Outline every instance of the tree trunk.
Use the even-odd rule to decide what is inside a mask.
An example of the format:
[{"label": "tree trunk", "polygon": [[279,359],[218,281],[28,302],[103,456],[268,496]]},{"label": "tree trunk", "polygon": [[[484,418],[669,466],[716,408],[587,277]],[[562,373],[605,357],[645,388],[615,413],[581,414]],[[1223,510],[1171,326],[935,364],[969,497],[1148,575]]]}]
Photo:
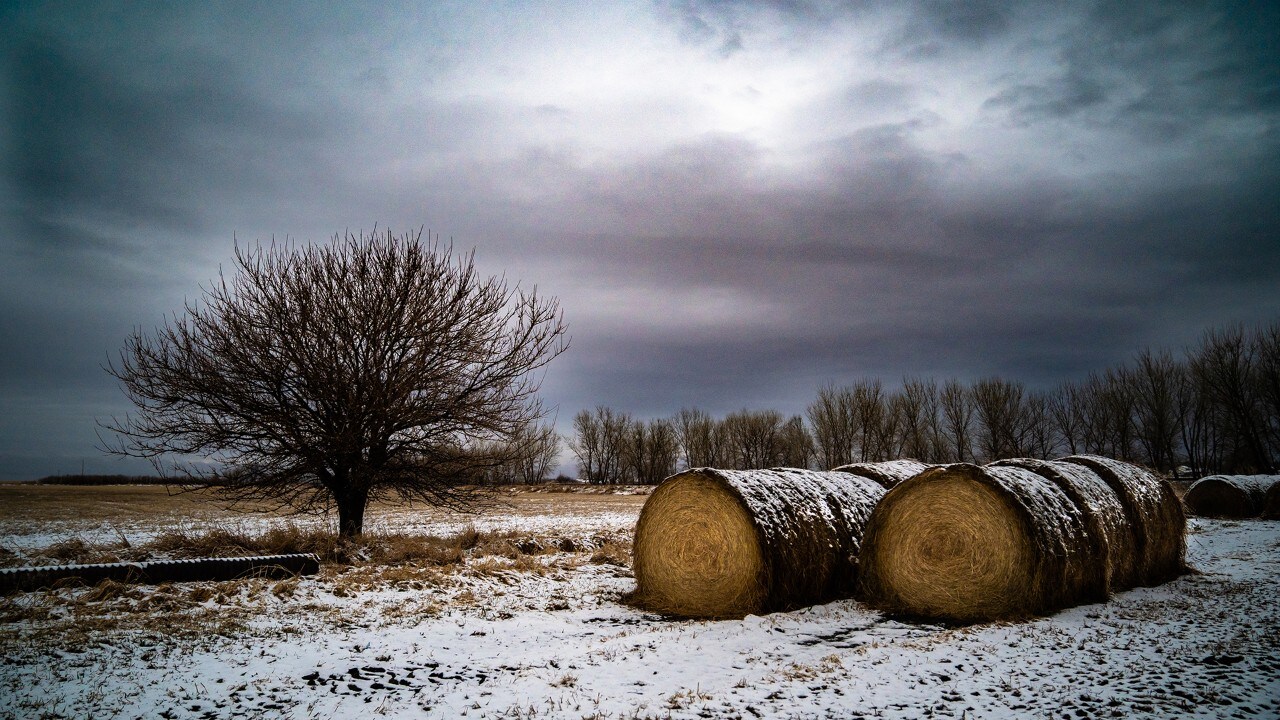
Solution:
[{"label": "tree trunk", "polygon": [[362,534],[364,512],[367,504],[368,489],[350,489],[338,495],[335,499],[339,517],[339,537],[356,537]]}]

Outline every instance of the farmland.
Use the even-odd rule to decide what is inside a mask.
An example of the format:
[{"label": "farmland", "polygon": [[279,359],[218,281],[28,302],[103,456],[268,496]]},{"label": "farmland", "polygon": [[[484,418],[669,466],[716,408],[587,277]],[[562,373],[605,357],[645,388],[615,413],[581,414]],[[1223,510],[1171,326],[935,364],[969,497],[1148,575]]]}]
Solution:
[{"label": "farmland", "polygon": [[[890,619],[851,600],[764,616],[724,621],[671,620],[624,604],[621,597],[635,585],[630,570],[630,535],[644,495],[524,492],[504,494],[480,516],[464,516],[423,508],[373,507],[366,523],[369,546],[305,578],[150,586],[68,587],[0,599],[0,717],[404,717],[901,717],[1276,717],[1280,704],[1280,521],[1190,521],[1187,559],[1198,571],[1157,588],[1141,588],[1029,622],[949,627]],[[0,553],[5,565],[163,556],[214,531],[249,539],[282,527],[300,538],[313,537],[324,521],[231,513],[193,495],[172,496],[156,487],[71,488],[0,485]],[[431,554],[419,549],[425,537],[434,538]]]}]

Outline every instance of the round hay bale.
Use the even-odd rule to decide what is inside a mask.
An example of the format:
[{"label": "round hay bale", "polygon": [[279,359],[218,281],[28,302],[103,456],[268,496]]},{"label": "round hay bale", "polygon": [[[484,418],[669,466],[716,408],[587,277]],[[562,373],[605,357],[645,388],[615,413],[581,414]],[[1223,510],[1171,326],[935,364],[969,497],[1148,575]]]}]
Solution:
[{"label": "round hay bale", "polygon": [[1277,479],[1268,488],[1265,494],[1262,513],[1263,519],[1280,519],[1280,476],[1273,476]]},{"label": "round hay bale", "polygon": [[873,513],[867,527],[860,562],[865,599],[874,606],[897,614],[964,622],[1036,616],[1082,602],[1106,598],[1101,549],[1091,540],[1083,513],[1055,483],[1025,468],[956,464],[929,469],[889,491]]},{"label": "round hay bale", "polygon": [[630,599],[639,605],[670,614],[695,617],[734,617],[788,609],[851,595],[856,587],[858,553],[866,520],[885,491],[877,484],[859,476],[842,473],[787,469],[741,471],[700,468],[676,474],[663,481],[644,504],[634,533],[634,569],[638,587]]},{"label": "round hay bale", "polygon": [[833,468],[833,472],[845,472],[861,476],[875,481],[883,487],[889,489],[902,482],[922,472],[932,466],[914,459],[899,459],[890,461],[848,464]]},{"label": "round hay bale", "polygon": [[1134,587],[1137,581],[1137,564],[1136,539],[1120,499],[1114,490],[1092,470],[1085,466],[1077,464],[1028,458],[1016,458],[994,462],[991,466],[1014,466],[1030,470],[1053,482],[1072,500],[1082,513],[1092,542],[1100,551],[1106,588],[1111,592]]},{"label": "round hay bale", "polygon": [[1196,516],[1236,519],[1258,517],[1262,514],[1268,490],[1280,477],[1268,475],[1213,475],[1199,479],[1189,487],[1184,498],[1185,505]]},{"label": "round hay bale", "polygon": [[1092,470],[1114,490],[1123,506],[1134,535],[1137,564],[1134,584],[1152,586],[1160,584],[1181,575],[1186,570],[1185,557],[1185,516],[1182,505],[1171,486],[1146,469],[1129,463],[1094,455],[1074,455],[1061,461],[1085,466]]}]

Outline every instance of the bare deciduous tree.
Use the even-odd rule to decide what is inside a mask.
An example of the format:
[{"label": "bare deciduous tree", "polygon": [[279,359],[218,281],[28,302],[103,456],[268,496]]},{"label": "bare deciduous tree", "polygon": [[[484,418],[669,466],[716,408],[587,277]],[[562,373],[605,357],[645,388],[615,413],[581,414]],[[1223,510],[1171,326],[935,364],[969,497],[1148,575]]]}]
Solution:
[{"label": "bare deciduous tree", "polygon": [[1025,424],[1024,403],[1025,389],[1021,383],[1008,381],[997,378],[976,381],[971,390],[972,396],[979,427],[978,437],[980,450],[986,461],[1020,456],[1023,448]]},{"label": "bare deciduous tree", "polygon": [[776,459],[777,465],[785,467],[802,468],[809,468],[815,453],[815,443],[812,435],[806,427],[803,418],[798,416],[793,416],[784,423],[778,435],[778,449]]},{"label": "bare deciduous tree", "polygon": [[[117,436],[108,449],[161,462],[174,457],[209,456],[225,464],[233,481],[221,488],[234,499],[268,500],[297,511],[326,511],[331,502],[337,508],[341,535],[359,535],[368,500],[383,497],[461,507],[475,498],[458,483],[481,469],[511,462],[509,441],[545,414],[536,399],[540,369],[567,348],[566,329],[557,300],[477,274],[471,253],[455,257],[452,247],[413,232],[397,238],[387,234],[339,236],[329,245],[274,244],[236,250],[232,277],[225,275],[151,336],[137,330],[108,371],[119,380],[138,412],[103,424]],[[196,481],[203,478],[195,463],[172,461],[169,467]]]},{"label": "bare deciduous tree", "polygon": [[1073,455],[1080,452],[1083,445],[1083,427],[1085,422],[1082,392],[1079,386],[1070,382],[1063,382],[1047,397],[1047,408],[1050,419],[1060,441],[1068,453]]},{"label": "bare deciduous tree", "polygon": [[626,433],[623,476],[629,481],[641,484],[656,484],[675,472],[679,454],[679,445],[673,421],[664,419],[654,419],[647,423],[638,420],[630,423]]},{"label": "bare deciduous tree", "polygon": [[1280,323],[1276,323],[1259,330],[1254,340],[1256,363],[1256,385],[1262,407],[1263,426],[1267,437],[1273,466],[1280,461]]},{"label": "bare deciduous tree", "polygon": [[973,408],[969,392],[958,381],[950,380],[944,384],[940,392],[939,400],[944,427],[947,435],[947,445],[951,460],[955,462],[966,462],[973,459],[972,448],[972,424]]},{"label": "bare deciduous tree", "polygon": [[1175,444],[1179,432],[1178,391],[1183,369],[1168,352],[1154,352],[1148,349],[1138,354],[1134,368],[1129,376],[1134,391],[1135,429],[1138,441],[1145,455],[1145,463],[1162,472],[1172,472],[1177,464]]},{"label": "bare deciduous tree", "polygon": [[779,464],[780,435],[783,424],[782,415],[774,410],[753,411],[743,410],[726,415],[720,424],[724,429],[727,446],[727,458],[731,467],[735,469],[753,469],[773,467]]},{"label": "bare deciduous tree", "polygon": [[884,440],[886,435],[884,428],[886,418],[889,414],[887,409],[888,403],[884,394],[881,380],[861,380],[853,385],[854,404],[857,410],[859,443],[859,462],[879,461],[886,458],[888,454]]},{"label": "bare deciduous tree", "polygon": [[1241,326],[1208,331],[1191,360],[1191,369],[1208,395],[1225,435],[1233,444],[1226,452],[1227,470],[1235,472],[1270,472],[1272,464],[1264,436],[1264,410],[1257,380],[1257,347]]},{"label": "bare deciduous tree", "polygon": [[514,450],[515,459],[511,466],[511,479],[516,482],[531,484],[543,482],[548,476],[557,458],[560,447],[560,437],[552,425],[541,425],[531,424],[516,437],[515,442],[517,446]]},{"label": "bare deciduous tree", "polygon": [[716,467],[722,465],[721,459],[722,455],[721,440],[724,434],[718,430],[719,423],[704,411],[694,408],[684,408],[679,411],[673,420],[673,424],[686,468],[707,467]]},{"label": "bare deciduous tree", "polygon": [[900,455],[928,462],[936,459],[939,439],[936,434],[938,407],[938,390],[936,382],[931,379],[905,378],[898,406],[901,432]]},{"label": "bare deciduous tree", "polygon": [[633,421],[628,414],[616,412],[606,406],[598,406],[594,412],[585,410],[578,413],[574,419],[575,436],[570,442],[570,448],[578,461],[579,473],[582,478],[593,484],[617,484],[625,482],[625,471],[627,435]]},{"label": "bare deciduous tree", "polygon": [[827,469],[854,462],[858,444],[858,416],[852,387],[838,388],[833,385],[825,385],[819,389],[817,399],[805,410],[814,431],[812,436],[821,465]]}]

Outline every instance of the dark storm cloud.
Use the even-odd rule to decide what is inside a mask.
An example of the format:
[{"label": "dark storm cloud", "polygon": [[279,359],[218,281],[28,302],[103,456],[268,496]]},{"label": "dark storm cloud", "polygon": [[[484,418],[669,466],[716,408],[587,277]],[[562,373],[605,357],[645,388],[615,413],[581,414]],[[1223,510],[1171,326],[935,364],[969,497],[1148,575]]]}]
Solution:
[{"label": "dark storm cloud", "polygon": [[801,412],[818,385],[870,376],[1009,377],[1044,386],[1119,362],[1146,344],[1178,350],[1208,326],[1280,316],[1280,139],[1275,7],[1260,5],[714,2],[686,1],[602,13],[557,5],[492,14],[471,6],[391,5],[379,12],[319,11],[313,6],[34,6],[3,18],[6,148],[0,306],[1,476],[41,466],[19,444],[71,459],[92,445],[92,418],[124,409],[99,366],[134,325],[148,326],[192,297],[229,257],[233,232],[242,243],[278,235],[322,242],[343,229],[428,227],[477,250],[482,266],[560,296],[574,335],[574,348],[549,369],[544,398],[559,409],[562,428],[579,409],[604,404],[641,415],[665,415],[689,405],[721,413],[748,406]]},{"label": "dark storm cloud", "polygon": [[1095,6],[1085,21],[1065,30],[1058,51],[1059,71],[1040,84],[1015,84],[990,99],[990,107],[1007,107],[1014,120],[1025,123],[1081,116],[1080,121],[1122,128],[1144,142],[1166,142],[1206,130],[1205,123],[1211,118],[1274,113],[1280,105],[1280,59],[1272,30],[1280,20],[1280,8],[1263,2],[1221,5],[1104,3]]},{"label": "dark storm cloud", "polygon": [[219,129],[230,128],[275,142],[312,135],[320,128],[289,124],[288,115],[259,106],[215,68],[189,64],[137,84],[119,78],[119,69],[101,65],[100,59],[77,57],[71,49],[52,37],[25,37],[11,47],[7,63],[16,92],[11,100],[12,142],[22,149],[11,176],[20,199],[35,213],[97,212],[126,224],[145,220],[176,231],[197,228],[201,219],[195,194],[212,184],[254,182],[253,176],[236,173],[236,162],[226,156],[244,148],[220,146]]}]

